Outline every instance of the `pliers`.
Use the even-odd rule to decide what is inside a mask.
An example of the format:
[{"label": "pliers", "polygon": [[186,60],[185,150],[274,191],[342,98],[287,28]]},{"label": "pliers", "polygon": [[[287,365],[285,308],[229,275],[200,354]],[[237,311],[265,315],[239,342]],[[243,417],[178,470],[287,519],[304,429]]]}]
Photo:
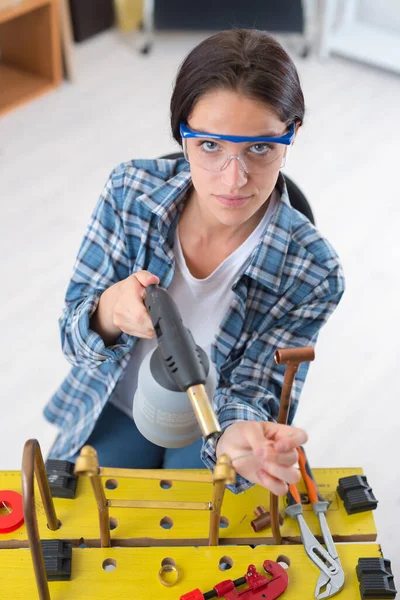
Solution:
[{"label": "pliers", "polygon": [[319,600],[329,598],[339,592],[344,587],[344,574],[326,519],[325,514],[330,503],[320,496],[303,448],[299,446],[298,450],[300,471],[305,482],[309,498],[314,512],[318,517],[322,535],[326,549],[320,544],[312,533],[303,517],[301,499],[295,484],[290,484],[287,496],[288,504],[285,513],[298,522],[303,545],[308,556],[320,571],[314,595]]}]

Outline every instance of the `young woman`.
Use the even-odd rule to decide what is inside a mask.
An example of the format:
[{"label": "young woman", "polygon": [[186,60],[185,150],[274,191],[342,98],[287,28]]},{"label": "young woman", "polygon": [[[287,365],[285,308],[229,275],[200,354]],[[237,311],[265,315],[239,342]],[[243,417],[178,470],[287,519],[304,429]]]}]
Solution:
[{"label": "young woman", "polygon": [[[224,452],[233,457],[250,454],[234,463],[239,476],[234,491],[240,491],[255,482],[281,495],[298,479],[296,447],[308,439],[304,430],[276,424],[284,370],[273,360],[275,348],[315,345],[319,330],[339,302],[345,286],[338,257],[331,246],[305,217],[291,207],[281,169],[305,116],[304,100],[296,68],[284,49],[268,34],[255,30],[232,30],[214,34],[192,50],[180,67],[171,100],[171,125],[174,138],[182,146],[185,158],[174,160],[134,160],[118,166],[111,174],[92,217],[78,255],[60,323],[63,351],[74,367],[44,411],[47,418],[62,429],[51,451],[52,458],[72,458],[86,442],[98,449],[100,465],[133,468],[213,468],[217,456]],[[147,286],[152,283],[169,290],[196,342],[207,352],[216,375],[216,388],[211,399],[222,429],[221,437],[180,448],[163,448],[142,437],[131,416],[141,363],[155,344],[153,327],[143,301]],[[293,419],[307,370],[305,363],[299,370],[295,381],[289,424]]]}]

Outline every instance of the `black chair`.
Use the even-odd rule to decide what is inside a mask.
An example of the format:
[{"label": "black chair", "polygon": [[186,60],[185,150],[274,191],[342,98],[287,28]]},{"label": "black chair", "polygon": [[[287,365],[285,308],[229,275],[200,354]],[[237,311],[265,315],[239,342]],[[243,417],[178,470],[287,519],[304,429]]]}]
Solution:
[{"label": "black chair", "polygon": [[[285,174],[284,176],[288,192],[290,202],[293,207],[307,217],[313,225],[315,225],[315,221],[313,213],[311,208],[305,196],[298,186]],[[159,158],[166,159],[174,159],[183,158],[183,153],[177,152],[178,153],[173,153],[162,156]]]}]

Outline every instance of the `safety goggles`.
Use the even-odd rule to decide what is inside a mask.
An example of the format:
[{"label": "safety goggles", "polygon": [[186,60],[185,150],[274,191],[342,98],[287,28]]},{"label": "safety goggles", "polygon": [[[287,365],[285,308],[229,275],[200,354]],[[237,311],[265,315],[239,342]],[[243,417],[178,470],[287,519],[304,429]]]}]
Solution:
[{"label": "safety goggles", "polygon": [[[295,136],[295,122],[291,124],[288,131],[281,136],[275,137],[232,136],[201,132],[191,129],[181,121],[180,126],[184,156],[188,162],[210,171],[221,171],[225,169],[232,159],[236,159],[246,173],[263,173],[268,166],[280,160],[280,168],[284,163],[285,154],[282,150],[282,146],[291,146]],[[243,144],[242,152],[233,155],[223,142],[230,142]]]}]

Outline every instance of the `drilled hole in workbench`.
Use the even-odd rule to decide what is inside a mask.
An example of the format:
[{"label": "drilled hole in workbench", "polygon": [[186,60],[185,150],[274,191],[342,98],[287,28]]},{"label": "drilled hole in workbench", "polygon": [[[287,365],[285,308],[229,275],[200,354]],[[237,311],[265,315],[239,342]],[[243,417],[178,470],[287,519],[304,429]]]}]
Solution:
[{"label": "drilled hole in workbench", "polygon": [[115,559],[109,558],[107,559],[105,559],[102,564],[102,568],[106,571],[112,571],[116,569],[117,563]]},{"label": "drilled hole in workbench", "polygon": [[229,519],[223,516],[221,516],[220,519],[220,528],[227,528],[229,525]]},{"label": "drilled hole in workbench", "polygon": [[234,564],[232,559],[231,558],[227,556],[224,556],[220,559],[219,564],[219,569],[222,571],[228,570],[232,568],[233,564]]},{"label": "drilled hole in workbench", "polygon": [[109,522],[110,520],[110,530],[113,530],[117,528],[118,524],[118,519],[114,517],[110,517]]},{"label": "drilled hole in workbench", "polygon": [[2,501],[0,503],[0,516],[5,516],[11,513],[13,509],[11,505],[6,502]]},{"label": "drilled hole in workbench", "polygon": [[168,565],[171,566],[176,566],[176,563],[174,559],[169,557],[165,557],[161,562],[161,566],[164,567]]},{"label": "drilled hole in workbench", "polygon": [[118,486],[118,481],[114,479],[110,479],[106,481],[105,484],[106,489],[111,490],[113,490],[117,488]]},{"label": "drilled hole in workbench", "polygon": [[172,519],[168,517],[164,517],[164,518],[160,520],[160,526],[165,529],[171,529],[173,526],[173,521]]},{"label": "drilled hole in workbench", "polygon": [[[62,522],[59,520],[57,520],[57,522],[58,528],[56,529],[60,529],[62,526]],[[50,531],[50,528],[48,524],[47,523],[47,527]]]},{"label": "drilled hole in workbench", "polygon": [[285,555],[279,555],[276,560],[276,561],[279,565],[280,563],[282,567],[286,569],[290,566],[291,562],[289,558]]},{"label": "drilled hole in workbench", "polygon": [[172,486],[172,481],[168,480],[161,480],[160,483],[160,487],[163,489],[170,489]]},{"label": "drilled hole in workbench", "polygon": [[180,577],[179,571],[176,566],[175,560],[169,557],[166,557],[161,562],[161,567],[159,571],[159,578],[162,584],[168,587],[172,587],[174,585],[179,581]]}]

